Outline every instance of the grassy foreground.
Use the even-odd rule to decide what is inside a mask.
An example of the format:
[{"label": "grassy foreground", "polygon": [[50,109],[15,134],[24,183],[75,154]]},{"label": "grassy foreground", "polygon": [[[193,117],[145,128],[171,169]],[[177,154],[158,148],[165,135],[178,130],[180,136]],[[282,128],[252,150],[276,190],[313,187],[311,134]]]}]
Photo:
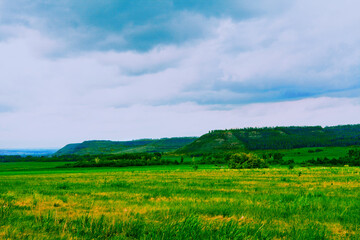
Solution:
[{"label": "grassy foreground", "polygon": [[48,171],[22,172],[0,175],[0,239],[360,239],[360,168],[351,167],[333,168],[296,168],[292,170],[284,168],[252,170],[205,169],[202,165],[198,171],[192,170],[191,166],[164,166],[154,168],[138,167],[119,169],[86,170],[76,169],[72,172],[68,170],[56,170],[49,175]]}]

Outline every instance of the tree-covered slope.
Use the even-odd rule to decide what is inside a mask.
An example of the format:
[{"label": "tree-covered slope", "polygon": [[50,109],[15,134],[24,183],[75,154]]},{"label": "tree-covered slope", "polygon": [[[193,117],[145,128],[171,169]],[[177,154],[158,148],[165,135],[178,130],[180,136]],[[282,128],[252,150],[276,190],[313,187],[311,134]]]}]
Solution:
[{"label": "tree-covered slope", "polygon": [[196,140],[196,137],[181,137],[177,138],[150,139],[135,140],[131,141],[104,141],[102,140],[86,141],[82,143],[70,144],[67,145],[55,153],[57,155],[62,155],[77,154],[81,155],[90,154],[110,154],[129,153],[152,152],[168,152],[173,151],[182,147]]},{"label": "tree-covered slope", "polygon": [[216,130],[210,132],[207,134],[203,135],[199,138],[193,142],[177,150],[176,153],[184,154],[191,153],[191,154],[196,153],[205,153],[226,152],[230,151],[233,152],[238,151],[242,151],[246,149],[246,147],[243,142],[238,139],[234,134],[232,130]]},{"label": "tree-covered slope", "polygon": [[193,137],[165,138],[161,139],[146,139],[130,141],[87,141],[77,144],[70,144],[59,150],[56,154],[60,155],[77,154],[81,155],[90,154],[108,154],[154,152],[170,152],[174,151],[178,154],[193,154],[214,153],[233,152],[250,150],[273,149],[289,149],[307,147],[322,147],[343,146],[360,145],[360,125],[341,125],[343,126],[325,127],[318,126],[304,127],[285,127],[263,128],[249,128],[211,131],[199,138]]},{"label": "tree-covered slope", "polygon": [[343,146],[360,145],[360,125],[345,125],[341,126],[327,127],[324,128],[320,126],[308,127],[286,127],[264,128],[252,128],[210,131],[209,133],[202,136],[193,142],[176,151],[177,153],[182,154],[210,153],[233,152],[243,150],[276,149],[287,149],[307,147]]}]

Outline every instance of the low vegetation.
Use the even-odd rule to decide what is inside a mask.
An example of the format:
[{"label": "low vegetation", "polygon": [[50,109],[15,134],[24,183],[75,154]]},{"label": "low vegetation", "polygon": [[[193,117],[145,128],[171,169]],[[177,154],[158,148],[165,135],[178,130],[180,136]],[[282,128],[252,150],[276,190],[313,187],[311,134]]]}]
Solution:
[{"label": "low vegetation", "polygon": [[232,154],[229,158],[228,164],[229,168],[234,169],[240,169],[263,168],[267,168],[268,166],[265,160],[252,153],[234,153],[236,154]]},{"label": "low vegetation", "polygon": [[7,175],[0,175],[0,238],[5,239],[307,239],[357,239],[360,234],[360,186],[358,167],[304,168],[297,167],[291,170],[287,168],[252,169],[235,170],[200,164],[196,172],[191,165],[172,165],[117,168],[79,168],[21,172],[13,172],[9,170]]},{"label": "low vegetation", "polygon": [[157,153],[138,153],[116,154],[86,155],[36,156],[0,156],[0,162],[60,162],[65,163],[57,167],[63,167],[70,168],[75,167],[79,168],[84,167],[116,167],[139,166],[164,165],[177,165],[220,164],[227,165],[231,168],[265,168],[269,166],[297,165],[300,166],[342,166],[346,165],[353,166],[360,166],[360,148],[354,147],[336,148],[310,148],[275,151],[241,152],[231,154],[227,153],[221,154],[206,154],[190,156],[178,155],[173,155]]},{"label": "low vegetation", "polygon": [[0,239],[300,239],[360,239],[360,124],[327,128],[317,127],[256,128],[213,131],[197,139],[184,138],[153,140],[141,140],[126,142],[92,141],[67,146],[53,156],[0,156]]}]

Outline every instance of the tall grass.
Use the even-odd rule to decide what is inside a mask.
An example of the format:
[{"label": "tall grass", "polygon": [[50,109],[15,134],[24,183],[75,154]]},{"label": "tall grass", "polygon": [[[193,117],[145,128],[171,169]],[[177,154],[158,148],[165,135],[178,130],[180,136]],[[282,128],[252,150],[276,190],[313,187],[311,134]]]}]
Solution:
[{"label": "tall grass", "polygon": [[194,171],[190,166],[186,169],[152,168],[146,171],[142,168],[134,168],[122,171],[107,169],[108,171],[72,173],[66,171],[53,173],[8,175],[0,176],[0,238],[7,239],[358,239],[360,235],[360,193],[359,168],[346,167],[342,168],[297,168],[296,171],[283,168],[256,170],[201,169]]}]

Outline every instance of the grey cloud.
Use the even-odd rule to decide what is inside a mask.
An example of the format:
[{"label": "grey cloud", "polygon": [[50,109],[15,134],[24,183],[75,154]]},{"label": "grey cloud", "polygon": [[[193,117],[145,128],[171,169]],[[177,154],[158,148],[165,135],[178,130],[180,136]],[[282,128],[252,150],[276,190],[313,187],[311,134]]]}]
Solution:
[{"label": "grey cloud", "polygon": [[[121,52],[112,51],[102,52],[96,51],[55,59],[48,59],[48,53],[57,50],[63,43],[43,35],[39,31],[22,28],[23,33],[3,48],[15,50],[10,54],[16,57],[10,65],[21,64],[22,73],[6,69],[4,78],[12,78],[16,80],[6,80],[13,88],[34,81],[29,86],[42,97],[39,102],[48,95],[57,103],[74,101],[80,104],[113,105],[156,104],[184,101],[192,101],[202,104],[228,103],[241,104],[256,102],[264,102],[304,98],[311,96],[324,96],[337,90],[342,93],[346,89],[356,87],[358,76],[355,71],[359,65],[360,52],[356,44],[360,39],[359,34],[354,33],[351,40],[336,35],[346,35],[354,25],[352,20],[341,20],[348,28],[335,30],[330,26],[324,25],[322,31],[329,36],[338,36],[328,39],[324,45],[317,33],[311,32],[318,26],[312,27],[311,19],[299,19],[304,13],[295,8],[279,16],[267,16],[263,18],[237,22],[230,19],[211,19],[217,24],[212,24],[212,34],[206,39],[183,45],[174,45],[158,47],[146,52],[125,51]],[[48,90],[42,93],[32,86],[41,86]],[[330,16],[322,14],[319,18],[325,21]],[[5,66],[10,64],[8,59],[3,59]],[[32,96],[31,91],[24,94]],[[63,93],[68,98],[63,98]],[[165,89],[159,92],[159,88]]]}]

